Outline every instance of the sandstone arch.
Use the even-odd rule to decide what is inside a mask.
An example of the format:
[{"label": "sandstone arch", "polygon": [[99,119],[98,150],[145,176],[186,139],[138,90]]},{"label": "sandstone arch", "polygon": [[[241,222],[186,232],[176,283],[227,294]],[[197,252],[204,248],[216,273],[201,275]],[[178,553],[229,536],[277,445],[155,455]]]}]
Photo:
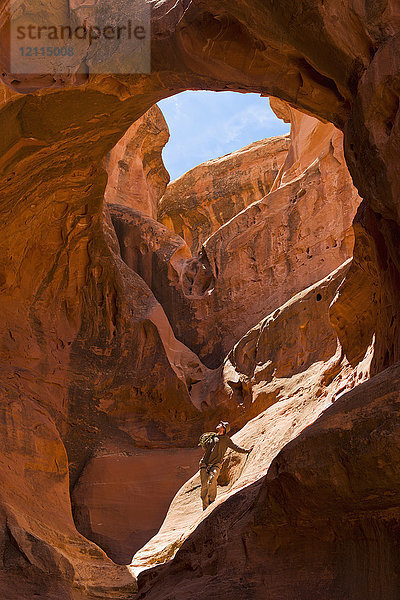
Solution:
[{"label": "sandstone arch", "polygon": [[[149,434],[134,432],[143,444],[170,444],[171,436],[184,435],[182,446],[197,432],[202,422],[189,397],[184,366],[196,360],[183,349],[171,359],[165,341],[173,338],[146,286],[127,270],[118,256],[115,238],[106,215],[102,217],[102,202],[106,178],[101,161],[130,125],[160,99],[186,89],[253,91],[278,97],[341,128],[345,134],[346,154],[351,174],[365,201],[357,216],[355,258],[330,313],[348,358],[357,362],[375,332],[374,375],[399,361],[399,258],[397,245],[399,218],[399,40],[400,20],[396,0],[353,2],[339,8],[335,0],[288,0],[284,2],[167,0],[153,3],[152,75],[146,76],[89,76],[76,73],[66,78],[17,76],[9,72],[7,61],[7,4],[3,1],[1,15],[2,38],[1,47],[2,79],[0,121],[1,218],[0,273],[2,320],[1,338],[4,453],[4,481],[8,481],[3,520],[4,551],[9,562],[3,585],[22,573],[21,598],[40,576],[48,587],[48,598],[60,593],[43,573],[51,562],[50,572],[57,573],[64,590],[75,584],[104,596],[104,579],[112,579],[114,587],[132,586],[132,579],[124,568],[117,569],[99,550],[75,532],[68,502],[67,477],[74,481],[91,448],[105,435],[112,440],[118,429],[118,415],[125,410],[113,393],[128,394],[146,420],[152,418],[141,391],[155,364],[145,348],[159,347],[158,364],[164,368],[155,374],[167,388],[162,413]],[[20,491],[23,474],[13,467],[26,463],[31,443],[37,450],[41,438],[51,451],[33,479]],[[39,505],[30,505],[36,484],[58,498],[50,533],[44,524],[47,507],[56,505],[51,495]],[[366,324],[358,353],[351,350],[358,320]],[[359,304],[350,313],[348,296],[362,282]],[[366,271],[373,280],[375,296],[370,302]],[[67,449],[70,471],[66,474],[64,445]],[[161,398],[156,388],[150,392],[155,403]],[[115,417],[104,420],[105,405]],[[43,433],[39,436],[29,431],[32,424]],[[129,349],[137,363],[126,358]],[[116,12],[123,2],[113,2]],[[135,296],[134,306],[126,297]]]}]

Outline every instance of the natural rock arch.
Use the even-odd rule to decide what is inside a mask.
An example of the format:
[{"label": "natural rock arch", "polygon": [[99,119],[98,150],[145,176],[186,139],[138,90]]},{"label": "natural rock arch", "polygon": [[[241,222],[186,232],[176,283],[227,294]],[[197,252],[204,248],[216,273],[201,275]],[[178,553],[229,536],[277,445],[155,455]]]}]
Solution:
[{"label": "natural rock arch", "polygon": [[[94,443],[105,433],[111,438],[116,434],[121,407],[113,392],[130,394],[145,419],[152,420],[143,396],[147,375],[155,366],[145,347],[159,344],[161,333],[171,335],[145,285],[126,270],[116,251],[116,239],[101,212],[106,178],[101,161],[130,125],[158,100],[186,89],[230,90],[276,96],[343,129],[348,165],[364,202],[357,215],[355,258],[331,310],[332,320],[350,362],[358,362],[375,332],[375,353],[372,375],[399,361],[398,325],[399,311],[399,258],[397,246],[399,223],[399,172],[396,151],[399,147],[400,25],[396,1],[351,3],[338,9],[337,1],[288,0],[283,2],[170,0],[153,3],[152,74],[126,76],[72,75],[64,80],[51,75],[39,78],[13,76],[7,68],[7,18],[3,18],[1,107],[2,232],[0,274],[2,315],[1,350],[4,357],[4,455],[12,451],[11,464],[25,464],[30,455],[29,444],[38,444],[41,437],[28,434],[32,424],[43,433],[43,445],[52,443],[56,449],[41,466],[39,487],[46,489],[51,481],[64,504],[57,517],[57,535],[48,537],[37,507],[25,509],[36,488],[31,481],[18,496],[15,491],[23,474],[14,469],[12,481],[5,466],[10,512],[5,511],[4,535],[11,559],[9,574],[27,566],[36,573],[46,569],[37,547],[52,555],[52,568],[65,580],[100,589],[105,579],[114,579],[116,588],[131,581],[123,569],[116,569],[99,550],[75,533],[69,509],[67,489],[67,452],[72,482],[76,478]],[[169,390],[163,415],[150,432],[158,444],[167,430],[172,436],[187,431],[182,446],[194,435],[200,422],[186,391],[181,367],[194,359],[183,351],[175,364],[160,350],[157,377]],[[76,555],[78,545],[96,558],[88,566]],[[65,536],[68,559],[55,550]],[[110,409],[115,418],[104,422],[103,407]],[[371,277],[376,293],[372,300],[368,291]],[[357,305],[351,305],[354,288],[359,292]],[[151,397],[158,401],[158,390],[152,386]],[[126,300],[128,296],[138,299],[134,306]],[[113,5],[118,12],[123,0]],[[21,443],[20,430],[27,432]]]}]

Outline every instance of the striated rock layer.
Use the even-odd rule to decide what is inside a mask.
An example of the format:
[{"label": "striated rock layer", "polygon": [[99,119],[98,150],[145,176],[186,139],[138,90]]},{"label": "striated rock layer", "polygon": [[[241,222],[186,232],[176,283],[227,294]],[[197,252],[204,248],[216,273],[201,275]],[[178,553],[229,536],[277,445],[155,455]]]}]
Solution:
[{"label": "striated rock layer", "polygon": [[166,192],[159,202],[157,219],[184,239],[195,256],[206,239],[224,224],[249,205],[259,200],[268,194],[286,157],[289,146],[289,137],[285,135],[261,140],[225,156],[201,164],[168,185]]},{"label": "striated rock layer", "polygon": [[[204,243],[198,255],[192,255],[180,237],[167,231],[165,227],[137,213],[115,206],[111,208],[113,222],[119,239],[122,259],[147,282],[164,309],[177,337],[197,354],[208,367],[216,368],[239,339],[264,316],[285,302],[294,294],[328,274],[352,254],[354,239],[351,224],[360,200],[346,167],[342,149],[342,134],[331,124],[325,124],[281,103],[292,121],[291,141],[288,152],[269,194],[245,208],[216,230]],[[187,206],[184,189],[189,186],[188,194],[192,194],[191,179],[208,167],[206,163],[171,184],[161,202],[161,207],[176,205],[176,211],[185,212]],[[239,197],[239,181],[244,180],[242,203],[246,202],[247,163],[238,159],[239,152],[214,162],[232,174],[235,192]],[[193,235],[198,235],[199,229],[197,222],[189,213]],[[231,202],[231,211],[235,211],[238,203]],[[304,145],[304,155],[299,151]]]}]

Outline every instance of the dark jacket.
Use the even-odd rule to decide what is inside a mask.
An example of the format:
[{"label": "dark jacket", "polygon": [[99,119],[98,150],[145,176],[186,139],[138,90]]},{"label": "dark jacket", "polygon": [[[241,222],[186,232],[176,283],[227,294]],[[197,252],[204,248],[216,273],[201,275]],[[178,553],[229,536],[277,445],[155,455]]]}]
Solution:
[{"label": "dark jacket", "polygon": [[249,450],[243,448],[235,444],[227,434],[223,434],[222,436],[215,434],[213,441],[207,448],[202,458],[199,463],[200,467],[205,466],[222,466],[223,457],[228,447],[240,453],[249,453]]}]

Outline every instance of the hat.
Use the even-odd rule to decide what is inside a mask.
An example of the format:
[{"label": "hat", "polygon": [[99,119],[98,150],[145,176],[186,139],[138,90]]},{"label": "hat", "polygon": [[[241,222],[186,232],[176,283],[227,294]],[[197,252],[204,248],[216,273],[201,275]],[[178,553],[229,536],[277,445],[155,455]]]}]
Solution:
[{"label": "hat", "polygon": [[229,422],[224,421],[220,421],[220,424],[223,425],[224,429],[225,429],[225,433],[228,433],[230,430],[230,426]]}]

